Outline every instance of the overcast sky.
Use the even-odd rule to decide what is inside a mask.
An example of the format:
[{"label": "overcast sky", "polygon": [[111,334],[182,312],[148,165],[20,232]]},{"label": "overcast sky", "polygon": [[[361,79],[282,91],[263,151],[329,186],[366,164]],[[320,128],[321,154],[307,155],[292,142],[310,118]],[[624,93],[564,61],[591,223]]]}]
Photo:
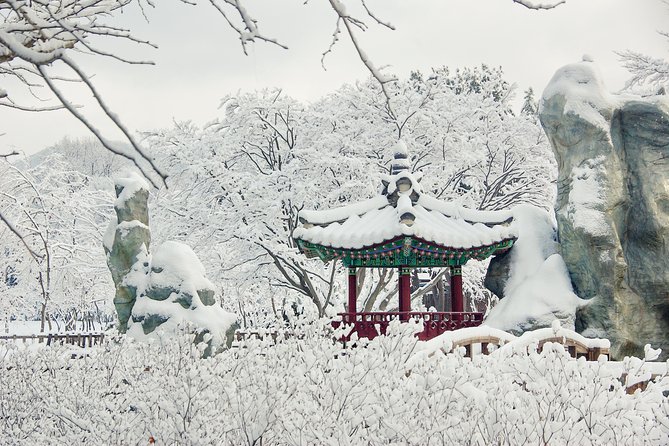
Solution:
[{"label": "overcast sky", "polygon": [[[303,0],[247,0],[248,10],[258,19],[260,31],[288,45],[288,51],[265,43],[256,43],[245,57],[235,34],[209,5],[194,7],[163,0],[157,9],[149,12],[150,23],[146,23],[132,10],[125,11],[120,22],[134,30],[135,34],[159,45],[159,50],[119,47],[116,51],[157,62],[155,66],[132,66],[84,57],[80,59],[82,67],[90,74],[108,102],[130,129],[147,130],[170,126],[173,120],[190,120],[200,125],[216,117],[220,100],[226,94],[269,87],[281,87],[289,95],[304,101],[313,100],[368,75],[350,43],[344,37],[325,61],[327,72],[321,66],[321,53],[328,47],[336,19],[325,0],[311,0],[305,5]],[[507,0],[368,0],[370,8],[397,28],[394,32],[369,22],[370,30],[359,37],[365,50],[377,66],[389,65],[389,71],[403,77],[416,68],[427,73],[431,67],[446,65],[453,68],[485,64],[503,67],[507,80],[518,84],[518,96],[531,85],[539,95],[556,70],[565,64],[581,60],[583,54],[590,54],[598,64],[610,89],[616,91],[622,87],[628,75],[618,62],[615,50],[632,49],[658,57],[668,58],[669,42],[657,34],[657,30],[669,30],[669,8],[659,0],[571,0],[551,11],[530,11]],[[13,149],[33,153],[69,135],[77,137],[87,135],[86,129],[66,112],[28,113],[0,108],[0,149],[0,153]],[[71,90],[72,96],[103,130],[111,129],[96,111],[89,98]]]}]

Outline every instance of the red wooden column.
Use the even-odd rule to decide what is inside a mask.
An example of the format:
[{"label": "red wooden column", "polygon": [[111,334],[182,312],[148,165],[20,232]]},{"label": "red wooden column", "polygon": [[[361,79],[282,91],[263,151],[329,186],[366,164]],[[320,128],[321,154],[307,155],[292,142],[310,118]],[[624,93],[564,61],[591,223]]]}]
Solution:
[{"label": "red wooden column", "polygon": [[399,267],[399,310],[402,314],[400,316],[400,320],[406,321],[410,318],[408,314],[411,310],[411,299],[410,280],[411,282],[410,271],[411,269],[408,267]]},{"label": "red wooden column", "polygon": [[[355,267],[349,267],[348,282],[348,313],[356,313],[357,289],[357,272]],[[355,315],[351,315],[349,320],[344,322],[353,323],[356,319]]]},{"label": "red wooden column", "polygon": [[464,312],[464,305],[462,287],[462,273],[461,266],[452,266],[450,269],[451,283],[451,287],[452,309],[453,312]]}]

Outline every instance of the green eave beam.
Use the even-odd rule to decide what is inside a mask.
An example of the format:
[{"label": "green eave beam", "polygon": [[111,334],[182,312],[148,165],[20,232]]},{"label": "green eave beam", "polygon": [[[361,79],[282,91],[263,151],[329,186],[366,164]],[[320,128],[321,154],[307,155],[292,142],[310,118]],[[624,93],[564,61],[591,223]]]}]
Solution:
[{"label": "green eave beam", "polygon": [[463,249],[459,249],[438,245],[418,238],[410,237],[399,237],[389,241],[359,249],[343,249],[316,244],[299,239],[296,240],[301,251],[310,258],[318,257],[325,262],[335,259],[341,260],[346,267],[398,267],[402,266],[419,267],[435,267],[458,266],[464,265],[469,259],[483,260],[489,257],[506,251],[513,246],[515,239],[509,238],[493,244]]}]

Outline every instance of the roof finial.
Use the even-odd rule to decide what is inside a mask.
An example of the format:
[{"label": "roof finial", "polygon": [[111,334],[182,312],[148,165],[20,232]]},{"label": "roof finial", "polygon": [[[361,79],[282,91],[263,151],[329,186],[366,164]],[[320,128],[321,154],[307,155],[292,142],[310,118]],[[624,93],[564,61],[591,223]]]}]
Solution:
[{"label": "roof finial", "polygon": [[408,149],[406,145],[401,138],[396,144],[393,149],[393,159],[391,167],[391,175],[395,175],[401,172],[406,171],[411,171],[411,165],[409,157],[409,153]]}]

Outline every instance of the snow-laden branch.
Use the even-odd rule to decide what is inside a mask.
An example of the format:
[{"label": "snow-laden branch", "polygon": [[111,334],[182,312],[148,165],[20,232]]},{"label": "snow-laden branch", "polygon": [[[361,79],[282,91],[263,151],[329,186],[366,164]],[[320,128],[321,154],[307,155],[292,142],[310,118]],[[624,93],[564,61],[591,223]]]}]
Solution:
[{"label": "snow-laden branch", "polygon": [[[367,25],[361,20],[349,14],[344,4],[339,0],[329,0],[330,5],[338,17],[337,22],[332,41],[328,49],[322,54],[322,63],[325,56],[331,52],[338,39],[340,32],[340,23],[343,23],[349,37],[360,59],[372,76],[380,85],[384,96],[386,100],[387,107],[391,115],[393,115],[391,103],[391,97],[387,88],[387,84],[397,80],[395,76],[383,74],[380,68],[376,67],[363,49],[353,30],[353,26],[364,32],[368,29]],[[369,16],[373,18],[376,22],[393,30],[396,29],[390,24],[379,20],[369,9],[363,0],[362,3]]]},{"label": "snow-laden branch", "polygon": [[[259,31],[256,19],[250,15],[240,0],[222,0],[223,6],[216,0],[209,0],[211,4],[221,15],[232,29],[238,33],[244,54],[248,55],[247,45],[257,40],[272,44],[284,49],[288,49],[288,47],[277,40],[263,34]],[[236,23],[230,13],[236,13],[241,21],[241,24]],[[227,11],[223,5],[227,5],[232,11]]]},{"label": "snow-laden branch", "polygon": [[545,10],[552,9],[562,4],[566,3],[566,0],[537,1],[535,0],[513,0],[513,2],[521,5],[529,9],[538,10]]},{"label": "snow-laden branch", "polygon": [[626,50],[617,53],[624,67],[632,73],[632,77],[626,82],[625,90],[626,89],[647,85],[658,89],[665,85],[669,84],[669,61],[642,54],[634,51]]},{"label": "snow-laden branch", "polygon": [[12,223],[9,219],[4,216],[2,212],[0,212],[0,219],[11,232],[20,240],[22,244],[33,259],[38,263],[42,256],[37,253],[31,248],[22,234]]},{"label": "snow-laden branch", "polygon": [[[616,53],[624,67],[633,75],[626,83],[624,90],[631,90],[640,87],[649,87],[653,89],[652,94],[665,94],[669,84],[669,60],[652,57],[635,51],[625,50]],[[669,31],[658,31],[659,34],[669,40]],[[662,1],[669,8],[669,1]]]},{"label": "snow-laden branch", "polygon": [[[154,47],[150,42],[133,36],[130,30],[107,24],[104,20],[115,15],[121,9],[137,0],[71,0],[66,2],[50,0],[5,0],[2,4],[2,12],[0,26],[0,75],[11,76],[27,89],[32,96],[38,99],[38,104],[23,104],[15,99],[21,95],[15,90],[0,89],[0,106],[26,111],[50,111],[64,108],[84,124],[102,143],[110,151],[130,159],[156,187],[164,182],[165,176],[142,149],[116,115],[106,104],[88,76],[69,55],[73,51],[104,57],[109,57],[128,64],[153,64],[149,61],[134,61],[94,45],[92,40],[106,42],[112,39],[120,39],[143,45]],[[122,132],[132,150],[115,147],[91,122],[89,116],[65,97],[59,82],[81,82],[95,98],[99,107],[114,126]],[[35,95],[33,88],[47,87],[60,104],[44,104],[42,99]],[[50,67],[57,67],[61,63],[75,75],[70,79],[55,74]]]}]

